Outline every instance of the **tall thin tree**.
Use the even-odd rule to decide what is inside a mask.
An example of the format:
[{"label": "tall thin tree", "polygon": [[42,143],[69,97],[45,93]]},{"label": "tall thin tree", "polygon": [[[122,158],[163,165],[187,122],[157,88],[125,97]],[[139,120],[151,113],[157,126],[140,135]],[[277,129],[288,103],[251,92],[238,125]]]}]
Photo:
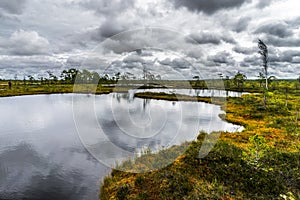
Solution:
[{"label": "tall thin tree", "polygon": [[258,43],[259,50],[258,52],[261,56],[263,64],[264,71],[265,83],[264,102],[264,108],[266,108],[266,93],[268,89],[268,48],[266,44],[261,40],[259,38]]}]

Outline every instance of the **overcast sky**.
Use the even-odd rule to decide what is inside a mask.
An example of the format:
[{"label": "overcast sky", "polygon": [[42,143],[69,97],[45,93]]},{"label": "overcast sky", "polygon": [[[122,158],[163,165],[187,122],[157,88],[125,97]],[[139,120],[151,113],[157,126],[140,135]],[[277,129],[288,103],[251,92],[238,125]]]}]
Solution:
[{"label": "overcast sky", "polygon": [[62,69],[74,67],[95,70],[102,74],[106,73],[113,74],[118,71],[131,73],[139,77],[145,67],[155,74],[159,74],[164,78],[190,78],[195,75],[205,78],[210,77],[217,77],[219,73],[232,77],[238,70],[244,73],[249,77],[256,77],[262,68],[257,46],[258,38],[262,39],[269,47],[270,75],[274,75],[280,78],[297,78],[300,74],[300,7],[299,0],[172,0],[6,0],[0,0],[0,78],[12,78],[17,74],[20,79],[32,73],[37,78],[44,75],[48,69],[58,75]]}]

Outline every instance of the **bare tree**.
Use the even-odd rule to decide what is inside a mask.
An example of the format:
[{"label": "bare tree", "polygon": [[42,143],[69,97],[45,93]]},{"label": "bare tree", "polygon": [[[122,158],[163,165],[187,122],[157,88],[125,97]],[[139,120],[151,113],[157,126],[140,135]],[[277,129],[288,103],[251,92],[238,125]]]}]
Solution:
[{"label": "bare tree", "polygon": [[264,71],[264,75],[266,83],[265,87],[267,91],[268,89],[268,48],[266,44],[261,40],[260,39],[258,40],[259,54],[260,54],[262,58]]},{"label": "bare tree", "polygon": [[261,40],[259,38],[258,43],[259,50],[258,52],[261,56],[262,58],[264,71],[265,83],[264,102],[264,108],[266,108],[266,93],[268,89],[268,48],[266,44]]},{"label": "bare tree", "polygon": [[262,87],[264,80],[265,82],[265,77],[263,73],[261,72],[260,71],[258,77],[259,79],[260,87]]}]

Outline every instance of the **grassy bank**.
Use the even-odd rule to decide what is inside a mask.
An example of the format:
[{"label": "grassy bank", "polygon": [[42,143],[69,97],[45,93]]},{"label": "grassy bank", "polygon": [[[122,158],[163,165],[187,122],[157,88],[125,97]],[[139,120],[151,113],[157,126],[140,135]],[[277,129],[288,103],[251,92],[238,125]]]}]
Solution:
[{"label": "grassy bank", "polygon": [[100,85],[97,86],[97,88],[92,84],[78,84],[74,86],[73,84],[48,84],[50,85],[44,84],[15,84],[13,83],[10,89],[7,84],[0,84],[0,97],[18,96],[25,95],[49,94],[68,93],[84,93],[103,94],[107,94],[113,92],[127,92],[129,88],[123,87],[117,87],[119,88],[111,87],[103,87]]},{"label": "grassy bank", "polygon": [[[139,98],[150,99],[164,100],[171,101],[195,101],[208,103],[212,103],[212,98],[204,97],[195,97],[186,95],[176,94],[167,94],[162,92],[158,93],[148,92],[143,92],[139,93],[135,93],[135,95],[134,96]],[[214,99],[216,99],[215,97]]]},{"label": "grassy bank", "polygon": [[[163,163],[167,159],[176,160],[171,164],[159,170],[138,174],[113,170],[110,176],[105,178],[101,187],[100,199],[300,199],[300,193],[300,142],[299,138],[300,130],[298,115],[300,107],[300,96],[294,93],[288,95],[280,91],[276,91],[267,93],[267,109],[262,108],[263,99],[261,94],[244,95],[240,98],[228,98],[223,107],[227,113],[224,117],[227,121],[245,126],[245,130],[240,133],[230,133],[222,132],[217,143],[209,154],[202,159],[198,158],[200,148],[205,134],[199,134],[197,141],[173,147],[157,154],[148,153],[132,162],[125,162],[123,167],[127,169],[137,169],[145,167],[145,163]],[[152,95],[148,93],[136,95],[145,98],[155,98],[169,100],[176,97],[171,95],[161,94]],[[188,144],[187,151],[176,158],[173,157],[179,149]]]}]

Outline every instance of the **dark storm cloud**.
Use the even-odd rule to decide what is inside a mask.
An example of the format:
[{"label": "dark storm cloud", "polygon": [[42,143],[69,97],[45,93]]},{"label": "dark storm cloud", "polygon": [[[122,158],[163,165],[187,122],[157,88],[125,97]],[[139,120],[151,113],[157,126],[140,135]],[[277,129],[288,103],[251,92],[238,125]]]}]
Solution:
[{"label": "dark storm cloud", "polygon": [[245,58],[244,59],[242,63],[244,64],[242,65],[246,65],[249,64],[247,65],[257,66],[261,66],[261,58],[258,54],[256,55],[249,56]]},{"label": "dark storm cloud", "polygon": [[285,38],[293,35],[293,33],[289,28],[289,27],[286,23],[280,22],[275,22],[277,23],[272,23],[263,25],[259,27],[259,28],[254,31],[254,33],[263,33],[276,36],[281,38]]},{"label": "dark storm cloud", "polygon": [[22,14],[23,10],[25,7],[26,1],[28,0],[1,0],[0,3],[0,11],[3,10],[8,13],[13,14]]},{"label": "dark storm cloud", "polygon": [[66,64],[68,67],[75,67],[82,66],[80,65],[84,62],[84,58],[82,57],[75,56],[71,56],[67,59]]},{"label": "dark storm cloud", "polygon": [[123,59],[123,62],[126,63],[145,63],[145,62],[140,56],[136,55],[132,54],[134,55],[130,55]]},{"label": "dark storm cloud", "polygon": [[188,38],[187,39],[188,42],[196,44],[220,44],[221,42],[221,38],[216,36],[216,35],[211,34],[207,33],[197,34],[193,33],[195,34],[190,34]]},{"label": "dark storm cloud", "polygon": [[126,52],[130,52],[141,48],[151,44],[146,44],[148,43],[144,41],[144,42],[139,41],[137,44],[133,43],[132,40],[124,40],[126,39],[115,40],[115,38],[108,38],[108,39],[104,41],[101,45],[101,49],[99,49],[99,51],[103,51],[104,54],[108,53],[113,52],[117,54],[121,54]]},{"label": "dark storm cloud", "polygon": [[119,54],[126,52],[130,52],[135,51],[139,49],[160,49],[164,51],[176,52],[181,53],[187,54],[191,49],[196,48],[194,45],[186,41],[186,37],[176,32],[164,29],[156,28],[151,28],[147,29],[138,29],[130,31],[127,31],[119,35],[117,35],[104,41],[99,49],[106,53],[113,52]]},{"label": "dark storm cloud", "polygon": [[243,61],[241,62],[240,63],[241,68],[242,67],[246,67],[250,68],[252,66],[248,63]]},{"label": "dark storm cloud", "polygon": [[199,32],[201,33],[193,33],[189,35],[186,39],[187,42],[194,44],[213,44],[217,45],[221,43],[223,41],[228,43],[235,44],[236,42],[233,37],[229,34],[220,35],[216,33],[211,32],[213,33]]},{"label": "dark storm cloud", "polygon": [[245,47],[237,45],[238,46],[234,46],[232,50],[236,52],[237,53],[248,55],[250,55],[256,52],[257,50],[257,48],[255,47]]},{"label": "dark storm cloud", "polygon": [[268,44],[277,47],[299,47],[300,45],[300,38],[298,37],[281,38],[276,37],[271,35],[266,35],[264,39],[266,44]]},{"label": "dark storm cloud", "polygon": [[246,30],[248,26],[250,21],[251,21],[251,18],[249,17],[241,17],[237,22],[233,28],[233,30],[239,33]]},{"label": "dark storm cloud", "polygon": [[257,8],[262,9],[269,6],[272,2],[272,0],[259,0],[259,1],[256,6]]},{"label": "dark storm cloud", "polygon": [[241,7],[244,3],[249,2],[251,2],[251,0],[204,0],[169,0],[174,4],[175,8],[185,7],[190,10],[192,11],[201,12],[211,15],[220,10],[227,9],[237,8]]},{"label": "dark storm cloud", "polygon": [[104,38],[108,38],[120,33],[128,29],[130,27],[125,23],[123,23],[117,20],[113,19],[108,19],[97,29],[96,30],[92,37],[94,37],[91,39],[97,40],[101,40]]},{"label": "dark storm cloud", "polygon": [[191,63],[190,63],[187,61],[183,59],[175,58],[172,63],[174,64],[172,66],[176,69],[189,69],[191,67]]},{"label": "dark storm cloud", "polygon": [[[286,66],[288,64],[299,64],[300,62],[300,51],[291,50],[283,51],[281,52],[272,48],[270,48],[269,57],[269,67],[274,69],[273,70],[273,74],[279,76],[280,76],[280,71],[283,70],[282,66]],[[257,67],[262,68],[262,61],[260,56],[257,53],[247,57],[240,63],[240,66],[247,67]]]},{"label": "dark storm cloud", "polygon": [[169,67],[172,63],[171,59],[169,58],[167,58],[158,62],[162,65],[169,65]]},{"label": "dark storm cloud", "polygon": [[176,58],[172,60],[168,58],[166,59],[165,59],[161,61],[158,62],[162,65],[165,65],[170,66],[176,69],[189,69],[191,67],[191,63],[190,63],[187,61],[183,59],[177,58]]},{"label": "dark storm cloud", "polygon": [[130,25],[127,18],[119,18],[120,15],[130,9],[134,8],[135,2],[134,0],[123,1],[121,0],[105,0],[101,1],[97,0],[89,0],[85,1],[83,0],[78,2],[77,4],[86,9],[94,11],[97,15],[101,15],[104,19],[104,22],[101,22],[100,26],[93,31],[89,33],[88,33],[90,38],[95,41],[102,41],[117,34],[129,29]]},{"label": "dark storm cloud", "polygon": [[218,52],[218,53],[212,56],[209,56],[208,59],[209,60],[217,64],[217,65],[222,64],[234,65],[235,63],[235,61],[230,53],[225,51],[221,51],[223,52]]},{"label": "dark storm cloud", "polygon": [[232,35],[228,33],[224,33],[222,37],[221,35],[222,40],[227,43],[232,44],[236,44],[237,43],[235,39],[231,36]]},{"label": "dark storm cloud", "polygon": [[277,54],[271,54],[269,57],[270,62],[272,63],[276,62],[291,63],[300,63],[299,61],[300,55],[300,51],[291,50],[287,50],[287,51],[280,52]]},{"label": "dark storm cloud", "polygon": [[128,31],[116,36],[109,38],[102,43],[100,51],[101,50],[105,53],[109,52],[113,52],[117,54],[120,54],[126,52],[130,52],[134,51],[148,47],[155,47],[158,45],[163,43],[164,39],[166,39],[165,35],[164,37],[165,32],[163,31],[158,30],[152,31],[153,30],[146,31],[148,30],[139,29],[141,30]]},{"label": "dark storm cloud", "polygon": [[133,8],[135,3],[135,1],[133,0],[125,0],[127,1],[121,0],[100,0],[102,1],[96,0],[84,0],[79,3],[79,5],[80,5],[87,9],[92,10],[93,10],[98,14],[108,16],[114,16],[118,15],[123,12],[130,8]]},{"label": "dark storm cloud", "polygon": [[186,53],[187,56],[191,58],[198,59],[202,58],[204,56],[204,52],[203,54],[202,49],[196,48],[190,48]]}]

